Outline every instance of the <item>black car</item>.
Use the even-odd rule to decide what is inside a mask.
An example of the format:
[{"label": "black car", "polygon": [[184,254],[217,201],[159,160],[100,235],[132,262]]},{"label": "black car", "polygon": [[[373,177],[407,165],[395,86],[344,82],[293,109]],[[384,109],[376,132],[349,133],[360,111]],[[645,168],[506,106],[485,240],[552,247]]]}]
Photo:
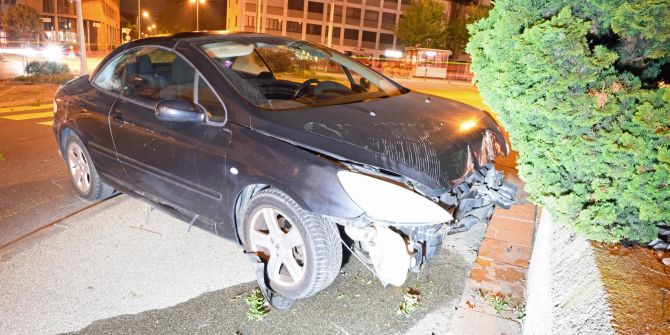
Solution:
[{"label": "black car", "polygon": [[495,156],[508,154],[508,146],[496,122],[484,112],[461,103],[411,91],[346,56],[322,46],[287,38],[258,34],[199,32],[147,38],[125,44],[109,54],[94,72],[65,84],[56,94],[54,132],[78,193],[88,199],[102,199],[118,191],[147,198],[188,218],[192,224],[241,243],[258,263],[259,284],[273,297],[289,300],[311,296],[328,286],[340,272],[343,243],[372,268],[383,284],[403,285],[408,271],[415,271],[440,249],[444,234],[466,230],[475,223],[488,221],[496,205],[509,208],[517,191],[491,163]]}]

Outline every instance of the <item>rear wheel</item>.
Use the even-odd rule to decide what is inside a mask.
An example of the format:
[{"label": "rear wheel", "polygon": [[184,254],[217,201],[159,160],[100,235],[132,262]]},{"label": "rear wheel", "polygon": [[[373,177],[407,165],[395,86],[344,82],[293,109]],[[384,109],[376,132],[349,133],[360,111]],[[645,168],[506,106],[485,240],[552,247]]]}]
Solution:
[{"label": "rear wheel", "polygon": [[304,210],[291,198],[277,189],[268,189],[260,192],[251,199],[245,212],[243,224],[244,240],[247,251],[256,253],[266,264],[266,271],[271,289],[283,296],[295,299],[312,296],[330,285],[339,272],[342,260],[342,251],[337,227],[319,216]]},{"label": "rear wheel", "polygon": [[65,150],[65,159],[73,186],[79,195],[88,200],[96,200],[106,198],[110,196],[114,193],[114,189],[101,180],[87,150],[79,138],[75,135],[71,135],[67,138]]}]

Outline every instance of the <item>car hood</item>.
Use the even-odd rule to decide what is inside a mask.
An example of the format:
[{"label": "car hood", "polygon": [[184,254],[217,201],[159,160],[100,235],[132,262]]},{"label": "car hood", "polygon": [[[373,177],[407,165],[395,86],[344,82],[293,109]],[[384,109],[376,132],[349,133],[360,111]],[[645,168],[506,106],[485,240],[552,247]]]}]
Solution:
[{"label": "car hood", "polygon": [[271,111],[255,113],[249,122],[252,129],[334,158],[377,167],[404,176],[433,189],[449,188],[458,183],[471,172],[478,169],[499,154],[508,154],[508,148],[500,128],[488,114],[471,106],[454,101],[424,94],[410,92],[398,96],[364,102],[284,111]]}]

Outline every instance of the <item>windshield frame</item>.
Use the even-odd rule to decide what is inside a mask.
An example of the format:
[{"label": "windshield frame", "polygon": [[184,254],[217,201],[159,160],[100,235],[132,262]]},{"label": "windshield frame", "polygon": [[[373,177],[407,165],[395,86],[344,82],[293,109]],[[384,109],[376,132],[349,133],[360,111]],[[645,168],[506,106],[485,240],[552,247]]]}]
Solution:
[{"label": "windshield frame", "polygon": [[[280,36],[235,35],[222,38],[202,40],[190,44],[217,69],[218,73],[242,100],[259,111],[268,112],[279,112],[341,105],[364,102],[370,99],[383,99],[398,96],[411,92],[411,90],[401,85],[395,81],[372,68],[346,55],[335,50],[316,43]],[[256,104],[251,101],[246,97],[223,71],[214,58],[207,54],[204,46],[223,42],[236,42],[254,44],[254,53],[258,54],[258,43],[281,46],[279,45],[287,46],[291,44],[303,44],[322,52],[331,57],[335,55],[362,67],[374,74],[391,85],[397,90],[397,94],[392,95],[382,90],[375,92],[368,92],[354,95],[361,99],[351,99],[355,96],[353,95],[348,99],[344,95],[341,99],[345,101],[338,103],[327,103],[329,99],[325,99],[316,103],[278,109]],[[335,62],[340,66],[348,78],[350,69],[339,62]],[[272,71],[266,60],[261,57],[266,67]],[[374,96],[379,94],[384,93],[384,96]],[[372,97],[367,98],[365,97],[372,95]]]}]

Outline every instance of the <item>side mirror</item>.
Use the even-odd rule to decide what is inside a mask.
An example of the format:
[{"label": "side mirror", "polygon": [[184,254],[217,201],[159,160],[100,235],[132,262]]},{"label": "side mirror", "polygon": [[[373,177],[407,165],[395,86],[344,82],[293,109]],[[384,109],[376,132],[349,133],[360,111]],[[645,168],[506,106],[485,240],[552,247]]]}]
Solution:
[{"label": "side mirror", "polygon": [[163,100],[157,104],[155,116],[159,120],[169,122],[188,122],[201,123],[205,121],[205,113],[201,111],[192,103],[185,100]]},{"label": "side mirror", "polygon": [[368,91],[370,88],[370,84],[371,84],[369,80],[363,77],[361,77],[359,81],[361,87],[366,91]]}]

